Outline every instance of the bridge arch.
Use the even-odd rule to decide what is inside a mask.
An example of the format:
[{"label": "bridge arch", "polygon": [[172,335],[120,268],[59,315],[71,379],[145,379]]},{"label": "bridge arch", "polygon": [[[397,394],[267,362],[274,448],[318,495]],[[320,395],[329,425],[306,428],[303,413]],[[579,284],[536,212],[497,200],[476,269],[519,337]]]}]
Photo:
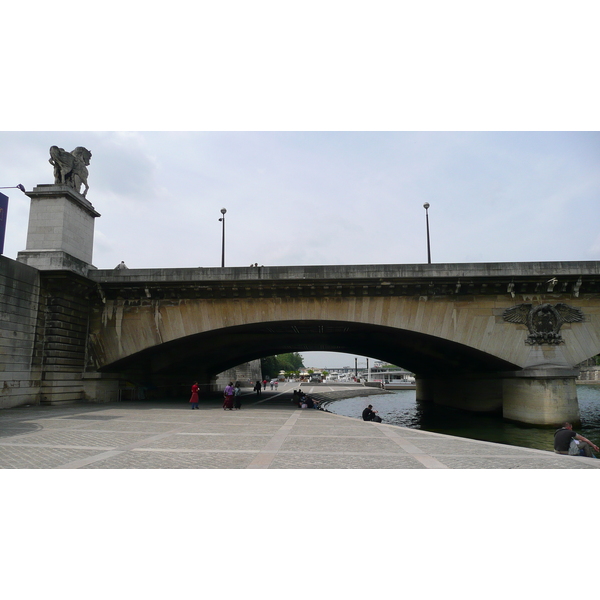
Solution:
[{"label": "bridge arch", "polygon": [[100,372],[144,372],[146,376],[171,374],[177,378],[192,379],[200,374],[214,375],[245,362],[286,352],[319,351],[339,352],[373,357],[403,367],[421,376],[457,377],[476,374],[489,375],[518,368],[518,366],[485,352],[445,339],[418,332],[365,323],[309,320],[305,321],[281,321],[232,326],[191,335],[147,348],[127,357],[101,367]]}]

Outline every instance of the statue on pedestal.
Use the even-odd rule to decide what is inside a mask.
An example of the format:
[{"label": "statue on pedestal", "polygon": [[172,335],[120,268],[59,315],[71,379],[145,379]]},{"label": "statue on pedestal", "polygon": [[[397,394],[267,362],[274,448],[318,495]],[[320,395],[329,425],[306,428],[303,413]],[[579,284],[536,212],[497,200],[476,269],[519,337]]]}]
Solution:
[{"label": "statue on pedestal", "polygon": [[92,153],[84,147],[77,147],[72,152],[68,152],[63,149],[56,146],[51,146],[49,163],[53,165],[54,169],[55,185],[66,185],[74,189],[80,193],[82,183],[85,188],[82,194],[85,197],[89,188],[87,181],[88,173],[87,166],[89,165]]}]

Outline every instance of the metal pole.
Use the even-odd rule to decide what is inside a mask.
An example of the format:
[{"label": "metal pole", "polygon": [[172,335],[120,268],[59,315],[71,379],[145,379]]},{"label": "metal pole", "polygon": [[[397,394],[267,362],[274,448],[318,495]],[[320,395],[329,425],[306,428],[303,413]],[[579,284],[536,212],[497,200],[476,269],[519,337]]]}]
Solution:
[{"label": "metal pole", "polygon": [[428,264],[431,264],[431,260],[430,239],[429,227],[428,212],[428,208],[430,207],[429,203],[426,203],[423,205],[426,211],[426,221],[427,243]]},{"label": "metal pole", "polygon": [[223,268],[225,265],[225,216],[226,212],[227,212],[225,208],[222,208],[220,212],[223,215],[221,219],[218,220],[222,221],[222,254],[221,267]]}]

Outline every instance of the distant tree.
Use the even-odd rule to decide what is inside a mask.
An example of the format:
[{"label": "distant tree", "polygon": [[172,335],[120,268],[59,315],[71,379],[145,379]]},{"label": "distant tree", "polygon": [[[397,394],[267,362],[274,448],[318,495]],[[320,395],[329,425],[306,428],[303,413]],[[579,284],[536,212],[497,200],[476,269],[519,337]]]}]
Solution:
[{"label": "distant tree", "polygon": [[293,353],[286,353],[274,356],[266,357],[261,359],[261,368],[263,376],[264,377],[276,378],[281,371],[285,371],[296,372],[303,368],[303,358],[299,353],[295,352]]},{"label": "distant tree", "polygon": [[261,370],[263,379],[266,378],[272,378],[277,377],[280,370],[276,355],[270,357],[266,357],[261,359]]},{"label": "distant tree", "polygon": [[277,359],[280,365],[280,370],[299,370],[304,367],[303,361],[303,357],[299,353],[295,352],[293,353],[286,353],[277,355]]}]

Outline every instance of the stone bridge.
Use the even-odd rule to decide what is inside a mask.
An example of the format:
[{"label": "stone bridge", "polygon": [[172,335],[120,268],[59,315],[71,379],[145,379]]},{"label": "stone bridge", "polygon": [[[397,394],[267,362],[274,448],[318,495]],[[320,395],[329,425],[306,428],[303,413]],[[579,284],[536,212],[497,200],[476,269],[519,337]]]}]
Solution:
[{"label": "stone bridge", "polygon": [[102,401],[116,399],[123,382],[177,387],[195,380],[208,384],[225,369],[259,358],[288,351],[335,351],[374,357],[413,371],[417,378],[417,398],[475,411],[501,411],[506,419],[545,425],[580,420],[575,385],[578,364],[600,352],[600,262],[566,262],[169,269],[127,270],[96,270],[92,263],[94,220],[101,215],[77,189],[56,181],[26,192],[31,199],[27,246],[14,261],[0,256],[0,407],[41,402],[52,404],[77,400]]},{"label": "stone bridge", "polygon": [[506,419],[547,425],[579,418],[575,387],[576,365],[600,352],[600,262],[544,262],[518,263],[218,268],[203,269],[89,270],[91,300],[86,370],[117,374],[130,380],[162,382],[200,379],[207,383],[218,372],[253,359],[289,351],[335,351],[371,356],[413,371],[417,378],[417,398],[477,411],[502,411]]}]

